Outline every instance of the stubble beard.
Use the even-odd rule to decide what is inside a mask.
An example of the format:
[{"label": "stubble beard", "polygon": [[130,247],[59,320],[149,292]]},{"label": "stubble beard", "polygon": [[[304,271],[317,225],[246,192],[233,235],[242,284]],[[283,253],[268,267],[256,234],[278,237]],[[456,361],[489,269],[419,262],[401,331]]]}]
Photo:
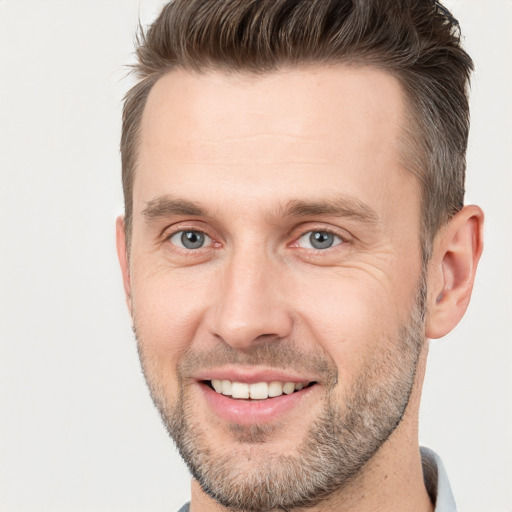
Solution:
[{"label": "stubble beard", "polygon": [[[316,358],[316,370],[322,368],[327,382],[323,409],[303,437],[294,454],[286,455],[259,449],[259,445],[272,438],[278,427],[262,425],[244,426],[232,425],[230,429],[234,442],[227,453],[219,453],[206,425],[197,420],[186,377],[188,369],[198,361],[210,360],[213,354],[195,355],[178,365],[178,402],[172,406],[167,403],[163,382],[157,382],[145,355],[143,342],[138,337],[138,348],[142,366],[152,398],[161,415],[163,422],[193,476],[206,494],[228,509],[235,511],[260,512],[275,509],[290,510],[297,507],[310,507],[316,505],[336,492],[340,492],[354,479],[399,425],[406,410],[413,387],[420,354],[424,341],[424,310],[425,288],[422,281],[415,306],[406,325],[401,327],[395,340],[383,340],[382,346],[393,348],[376,354],[356,380],[350,390],[346,390],[342,400],[333,392],[338,380],[336,368],[330,360]],[[243,356],[243,363],[262,364],[279,367],[285,359],[288,366],[292,368],[311,366],[311,354],[300,356],[297,350],[270,344]],[[238,354],[227,352],[230,362],[242,359]],[[242,445],[244,450],[236,451]]]}]

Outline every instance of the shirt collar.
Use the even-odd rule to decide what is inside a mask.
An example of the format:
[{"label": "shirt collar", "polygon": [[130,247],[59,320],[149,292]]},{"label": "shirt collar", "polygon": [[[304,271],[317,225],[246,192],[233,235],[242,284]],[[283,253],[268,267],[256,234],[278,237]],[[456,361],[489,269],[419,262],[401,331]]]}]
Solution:
[{"label": "shirt collar", "polygon": [[426,488],[435,506],[435,512],[456,512],[456,505],[444,466],[439,456],[432,450],[425,447],[421,447],[421,452],[424,480]]}]

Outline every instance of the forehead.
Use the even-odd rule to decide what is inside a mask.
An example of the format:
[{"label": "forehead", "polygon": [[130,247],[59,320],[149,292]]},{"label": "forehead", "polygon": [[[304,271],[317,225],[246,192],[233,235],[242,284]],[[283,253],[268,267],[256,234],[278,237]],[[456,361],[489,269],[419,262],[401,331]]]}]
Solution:
[{"label": "forehead", "polygon": [[[382,190],[390,191],[404,180],[411,184],[412,177],[401,168],[399,147],[405,116],[405,99],[398,79],[383,71],[367,67],[332,66],[289,69],[258,76],[212,72],[197,74],[182,70],[172,71],[160,79],[150,92],[142,119],[139,157],[134,186],[134,206],[141,211],[146,203],[161,194],[188,195],[193,192],[198,201],[212,200],[212,192],[222,195],[232,192],[260,203],[263,195],[266,201],[287,201],[317,194],[319,198],[334,190],[361,199],[383,200]],[[408,192],[416,192],[414,185]]]}]

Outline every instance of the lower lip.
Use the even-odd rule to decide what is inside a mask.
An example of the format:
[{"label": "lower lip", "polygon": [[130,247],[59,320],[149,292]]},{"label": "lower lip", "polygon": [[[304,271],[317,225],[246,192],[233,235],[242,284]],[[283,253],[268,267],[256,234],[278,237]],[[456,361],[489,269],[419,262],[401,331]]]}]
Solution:
[{"label": "lower lip", "polygon": [[228,422],[243,425],[260,424],[269,423],[278,419],[298,406],[317,386],[313,385],[291,394],[262,400],[254,400],[234,399],[216,392],[206,384],[201,382],[199,386],[210,408],[222,419]]}]

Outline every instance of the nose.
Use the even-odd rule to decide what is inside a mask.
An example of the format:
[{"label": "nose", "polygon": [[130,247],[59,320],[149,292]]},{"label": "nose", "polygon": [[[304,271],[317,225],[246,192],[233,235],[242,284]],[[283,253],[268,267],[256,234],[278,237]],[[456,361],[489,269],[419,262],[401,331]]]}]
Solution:
[{"label": "nose", "polygon": [[287,338],[292,330],[292,317],[286,302],[283,270],[262,250],[257,251],[246,250],[231,254],[219,278],[221,282],[216,294],[216,301],[211,310],[209,330],[212,334],[238,350],[247,350],[256,344]]}]

